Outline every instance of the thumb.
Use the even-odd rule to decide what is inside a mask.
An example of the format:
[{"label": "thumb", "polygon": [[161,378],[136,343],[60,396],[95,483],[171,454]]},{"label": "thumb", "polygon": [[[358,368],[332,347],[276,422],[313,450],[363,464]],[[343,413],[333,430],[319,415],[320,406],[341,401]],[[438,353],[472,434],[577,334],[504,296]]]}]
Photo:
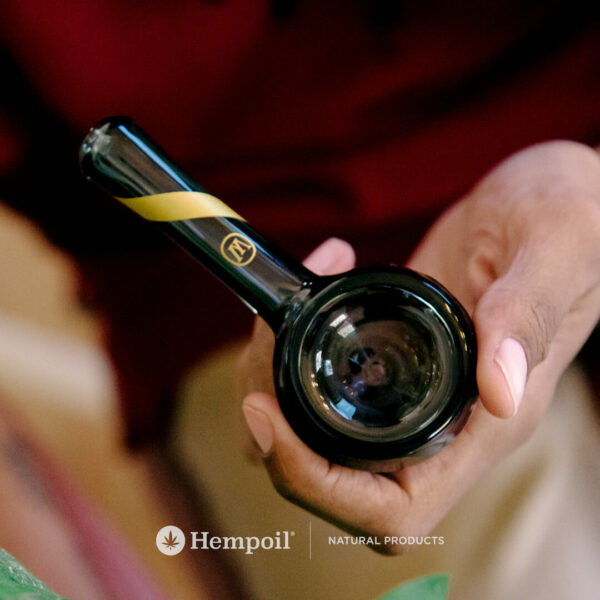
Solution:
[{"label": "thumb", "polygon": [[494,282],[482,296],[475,309],[474,320],[478,344],[477,379],[481,401],[488,411],[496,416],[506,418],[515,415],[522,401],[528,376],[532,369],[547,356],[552,341],[573,300],[556,281],[544,281],[547,270],[542,268],[536,274],[532,268],[525,269],[517,260],[505,275]]}]

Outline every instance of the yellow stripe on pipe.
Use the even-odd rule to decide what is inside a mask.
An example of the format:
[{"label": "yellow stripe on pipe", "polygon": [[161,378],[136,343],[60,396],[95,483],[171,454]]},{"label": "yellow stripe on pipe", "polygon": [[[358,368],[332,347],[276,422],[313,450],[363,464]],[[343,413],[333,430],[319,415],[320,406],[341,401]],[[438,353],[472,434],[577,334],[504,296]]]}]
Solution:
[{"label": "yellow stripe on pipe", "polygon": [[227,217],[244,220],[242,217],[217,198],[207,193],[191,191],[178,191],[131,198],[116,197],[119,201],[144,218],[151,221],[173,221],[209,217]]}]

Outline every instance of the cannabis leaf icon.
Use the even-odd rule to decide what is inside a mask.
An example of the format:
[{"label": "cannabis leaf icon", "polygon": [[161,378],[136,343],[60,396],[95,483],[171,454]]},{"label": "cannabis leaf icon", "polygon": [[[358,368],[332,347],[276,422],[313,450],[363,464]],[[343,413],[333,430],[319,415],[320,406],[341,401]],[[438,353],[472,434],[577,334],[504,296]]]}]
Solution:
[{"label": "cannabis leaf icon", "polygon": [[175,546],[179,544],[176,537],[173,536],[173,532],[170,529],[169,534],[169,535],[164,537],[164,541],[161,543],[166,546],[167,549],[171,549],[175,548]]},{"label": "cannabis leaf icon", "polygon": [[183,531],[178,527],[174,525],[166,525],[157,532],[155,539],[155,543],[158,550],[163,554],[169,556],[173,556],[180,553],[185,549],[186,541],[186,537]]}]

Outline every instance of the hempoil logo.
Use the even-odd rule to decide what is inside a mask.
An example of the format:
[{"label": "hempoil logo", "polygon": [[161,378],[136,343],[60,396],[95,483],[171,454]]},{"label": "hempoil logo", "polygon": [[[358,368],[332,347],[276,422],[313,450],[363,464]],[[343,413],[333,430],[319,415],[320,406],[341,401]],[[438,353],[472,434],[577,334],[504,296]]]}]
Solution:
[{"label": "hempoil logo", "polygon": [[[189,550],[234,550],[243,551],[246,555],[250,555],[259,550],[291,550],[290,538],[295,536],[295,531],[277,531],[274,535],[261,537],[257,536],[215,536],[206,531],[198,532],[193,530],[189,534]],[[160,529],[156,537],[157,548],[164,554],[171,556],[177,554],[185,548],[185,535],[182,530],[175,526],[166,526]]]},{"label": "hempoil logo", "polygon": [[190,549],[194,550],[198,549],[207,550],[243,550],[247,555],[251,555],[257,550],[291,550],[290,537],[295,535],[295,531],[285,531],[281,532],[277,531],[273,536],[266,536],[262,537],[254,536],[230,536],[226,537],[214,536],[210,536],[209,532],[204,531],[202,532],[190,532],[191,540]]}]

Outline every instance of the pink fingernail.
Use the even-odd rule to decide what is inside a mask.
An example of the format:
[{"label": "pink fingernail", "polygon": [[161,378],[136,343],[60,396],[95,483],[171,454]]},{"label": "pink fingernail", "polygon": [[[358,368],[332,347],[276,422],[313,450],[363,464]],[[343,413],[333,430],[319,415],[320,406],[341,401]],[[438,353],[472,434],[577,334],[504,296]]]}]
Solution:
[{"label": "pink fingernail", "polygon": [[333,237],[328,239],[309,254],[303,262],[304,266],[318,274],[324,275],[347,270],[354,266],[354,254],[348,243],[338,238]]},{"label": "pink fingernail", "polygon": [[267,415],[261,411],[249,406],[244,405],[242,408],[246,422],[256,442],[265,456],[269,453],[273,445],[274,434],[272,425]]},{"label": "pink fingernail", "polygon": [[528,371],[526,355],[521,344],[512,338],[505,338],[498,348],[495,355],[494,360],[503,373],[507,385],[510,392],[513,403],[513,416],[517,412],[523,398]]}]

